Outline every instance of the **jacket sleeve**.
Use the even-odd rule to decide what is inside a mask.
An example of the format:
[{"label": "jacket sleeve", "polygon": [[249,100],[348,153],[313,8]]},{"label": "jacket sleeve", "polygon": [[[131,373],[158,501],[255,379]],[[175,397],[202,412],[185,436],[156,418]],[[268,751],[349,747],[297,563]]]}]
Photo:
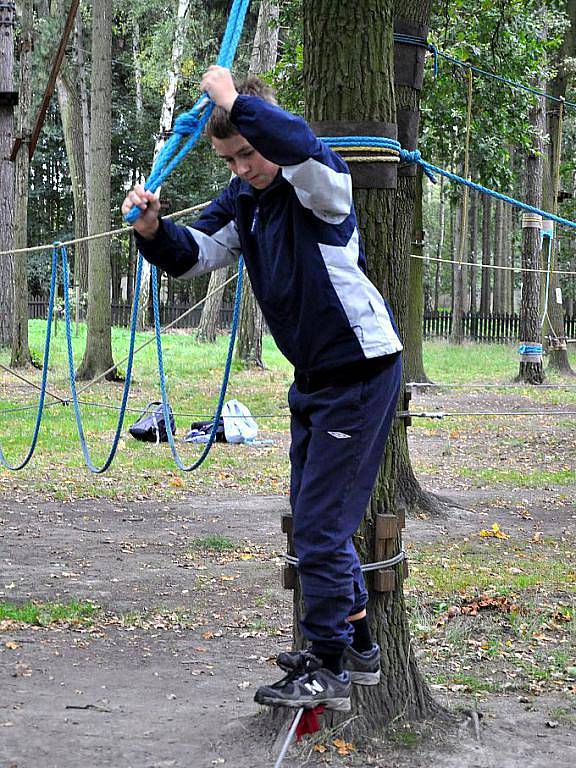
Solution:
[{"label": "jacket sleeve", "polygon": [[136,240],[139,250],[148,261],[174,277],[186,279],[232,264],[238,259],[241,249],[235,219],[235,194],[229,185],[220,197],[211,203],[191,227],[180,226],[167,219],[160,219],[160,226],[153,240],[146,240],[136,233]]},{"label": "jacket sleeve", "polygon": [[343,160],[316,137],[305,121],[255,96],[239,95],[234,103],[230,116],[232,121],[239,131],[262,156],[281,167],[283,177],[293,186],[301,204],[312,211],[317,217],[330,223],[340,223],[348,217],[352,208],[352,187],[349,169]]}]

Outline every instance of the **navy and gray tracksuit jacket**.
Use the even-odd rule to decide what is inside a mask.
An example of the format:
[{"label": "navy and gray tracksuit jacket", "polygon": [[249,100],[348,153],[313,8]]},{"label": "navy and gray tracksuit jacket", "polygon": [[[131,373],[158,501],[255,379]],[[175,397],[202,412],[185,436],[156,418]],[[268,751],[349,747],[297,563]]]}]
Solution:
[{"label": "navy and gray tracksuit jacket", "polygon": [[346,163],[315,136],[306,122],[256,97],[240,94],[229,115],[237,130],[260,154],[281,168],[271,186],[259,191],[235,177],[217,200],[209,205],[192,227],[182,227],[163,219],[154,241],[137,240],[141,251],[147,259],[175,277],[188,278],[236,262],[242,252],[255,295],[278,347],[295,368],[295,383],[288,394],[291,411],[291,500],[294,538],[306,611],[301,627],[315,650],[331,652],[350,643],[352,630],[346,618],[363,609],[368,597],[352,539],[368,504],[396,406],[400,377],[400,342],[386,302],[366,276],[364,254],[353,206],[351,178]]},{"label": "navy and gray tracksuit jacket", "polygon": [[281,168],[275,181],[262,192],[236,177],[190,228],[184,228],[164,219],[154,241],[137,240],[141,251],[147,259],[175,277],[189,278],[236,262],[242,252],[254,292],[276,344],[299,373],[310,374],[396,353],[402,348],[383,298],[365,275],[365,259],[352,202],[352,188],[349,170],[341,158],[315,137],[306,122],[254,96],[239,95],[230,114],[233,124],[258,152]]}]

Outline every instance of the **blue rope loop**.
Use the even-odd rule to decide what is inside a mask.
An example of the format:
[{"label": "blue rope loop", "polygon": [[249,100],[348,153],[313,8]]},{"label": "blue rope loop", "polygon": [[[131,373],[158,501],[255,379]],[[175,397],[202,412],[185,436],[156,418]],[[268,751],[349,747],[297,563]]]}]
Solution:
[{"label": "blue rope loop", "polygon": [[400,143],[396,140],[387,137],[353,136],[343,136],[341,137],[320,137],[320,140],[330,147],[362,146],[369,147],[386,148],[400,153],[401,149]]},{"label": "blue rope loop", "polygon": [[30,461],[35,451],[39,434],[43,414],[48,375],[48,371],[51,341],[51,332],[56,290],[56,284],[58,257],[57,247],[55,245],[52,250],[52,261],[50,283],[50,290],[48,306],[48,317],[44,348],[44,352],[40,392],[34,429],[30,447],[24,459],[19,464],[11,464],[6,457],[0,445],[0,463],[9,470],[18,471],[24,468]]},{"label": "blue rope loop", "polygon": [[154,318],[159,376],[163,411],[168,440],[173,458],[179,469],[185,472],[193,471],[199,467],[207,457],[216,439],[216,435],[223,407],[232,365],[233,353],[239,320],[243,280],[243,259],[241,255],[238,265],[238,275],[230,340],[218,403],[215,412],[212,429],[207,442],[200,456],[189,466],[184,465],[178,453],[172,431],[166,385],[164,369],[158,298],[158,283],[157,270],[155,266],[151,269]]},{"label": "blue rope loop", "polygon": [[[147,191],[155,192],[197,142],[210,116],[215,105],[204,93],[188,112],[183,113],[175,120],[173,132],[156,157],[150,174],[144,186]],[[218,65],[228,68],[232,65],[242,32],[250,0],[234,0],[225,31],[217,61]],[[132,225],[139,217],[142,212],[138,207],[133,207],[123,218]]]},{"label": "blue rope loop", "polygon": [[111,464],[118,448],[125,416],[131,383],[137,323],[137,316],[142,274],[142,255],[138,258],[135,282],[130,331],[129,350],[125,381],[118,420],[112,445],[108,455],[103,464],[98,467],[92,461],[85,436],[76,385],[72,343],[72,331],[69,290],[69,273],[67,251],[65,246],[60,246],[60,253],[62,260],[64,293],[65,322],[70,386],[78,434],[86,464],[92,473],[101,474],[107,470]]},{"label": "blue rope loop", "polygon": [[401,44],[412,45],[425,48],[425,49],[433,54],[434,58],[434,76],[437,77],[438,71],[438,51],[435,45],[428,42],[425,38],[404,34],[394,33],[393,38],[395,43]]}]

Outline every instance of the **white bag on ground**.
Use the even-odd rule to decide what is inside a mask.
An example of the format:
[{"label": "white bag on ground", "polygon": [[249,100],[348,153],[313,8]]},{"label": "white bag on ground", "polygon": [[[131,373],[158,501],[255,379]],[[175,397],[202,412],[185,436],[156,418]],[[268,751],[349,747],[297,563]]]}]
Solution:
[{"label": "white bag on ground", "polygon": [[231,443],[244,443],[251,442],[256,438],[258,431],[258,427],[256,422],[252,417],[248,408],[238,400],[233,399],[225,403],[221,414],[224,422],[224,430],[226,442]]}]

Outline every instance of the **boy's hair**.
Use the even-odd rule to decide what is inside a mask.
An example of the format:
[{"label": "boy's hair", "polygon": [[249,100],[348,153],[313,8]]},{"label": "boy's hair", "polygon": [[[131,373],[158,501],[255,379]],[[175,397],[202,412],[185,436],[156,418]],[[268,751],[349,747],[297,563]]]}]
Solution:
[{"label": "boy's hair", "polygon": [[[205,128],[205,133],[209,138],[226,139],[238,134],[239,132],[230,119],[229,112],[220,106],[215,106]],[[274,89],[258,77],[250,76],[240,82],[235,84],[237,92],[240,94],[256,96],[270,103],[275,104],[277,103],[276,97]]]}]

